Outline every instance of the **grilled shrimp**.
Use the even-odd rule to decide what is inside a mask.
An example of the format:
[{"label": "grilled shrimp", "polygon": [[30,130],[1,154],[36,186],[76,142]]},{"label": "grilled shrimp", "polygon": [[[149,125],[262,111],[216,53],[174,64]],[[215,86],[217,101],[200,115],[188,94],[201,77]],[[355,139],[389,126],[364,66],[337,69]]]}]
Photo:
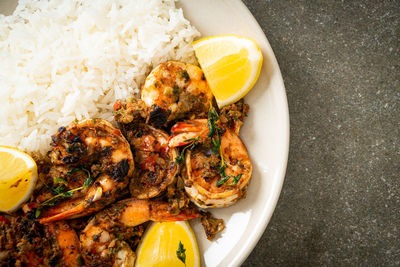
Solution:
[{"label": "grilled shrimp", "polygon": [[166,187],[174,182],[179,169],[175,161],[178,154],[177,149],[168,149],[168,142],[169,136],[164,132],[145,124],[140,124],[133,130],[127,132],[127,138],[129,141],[133,150],[136,168],[130,183],[130,191],[133,197],[140,199],[152,198],[156,196],[166,189]]},{"label": "grilled shrimp", "polygon": [[159,127],[170,121],[177,119],[201,116],[207,114],[209,104],[213,99],[212,91],[209,88],[202,70],[198,67],[194,65],[171,61],[160,64],[152,70],[146,79],[141,92],[141,99],[150,109],[149,116],[146,121]]},{"label": "grilled shrimp", "polygon": [[[188,220],[201,216],[197,210],[188,208],[177,214],[172,214],[169,209],[168,203],[155,200],[146,200],[126,199],[113,204],[111,207],[96,214],[81,233],[80,239],[83,257],[87,266],[102,266],[106,265],[121,266],[133,266],[136,256],[131,247],[127,242],[134,237],[140,238],[143,234],[144,228],[142,224],[148,221],[173,221]],[[132,245],[137,245],[137,242]]]},{"label": "grilled shrimp", "polygon": [[209,128],[207,119],[198,119],[177,123],[171,129],[172,135],[168,145],[171,147],[186,146],[184,159],[185,167],[181,173],[185,181],[185,190],[196,205],[202,208],[219,207],[225,207],[231,205],[240,199],[245,197],[248,184],[250,180],[252,171],[252,166],[246,149],[239,137],[230,129],[219,124],[221,130],[220,145],[215,152],[215,138],[213,142],[209,136]]},{"label": "grilled shrimp", "polygon": [[0,215],[0,230],[1,234],[0,243],[0,266],[54,266],[56,265],[66,267],[81,266],[80,245],[78,236],[75,232],[65,221],[61,221],[42,225],[26,216],[4,216]]},{"label": "grilled shrimp", "polygon": [[[54,196],[41,204],[50,202],[51,206],[42,212],[40,222],[45,223],[65,219],[76,218],[88,215],[101,209],[115,200],[119,191],[127,187],[131,175],[134,169],[134,161],[129,144],[119,131],[106,121],[98,119],[89,119],[80,122],[76,122],[67,127],[61,127],[52,138],[52,149],[49,153],[50,160],[55,165],[50,172],[55,178],[53,182],[54,188],[49,189]],[[70,197],[60,201],[64,197]]]},{"label": "grilled shrimp", "polygon": [[81,259],[79,238],[75,231],[64,221],[59,221],[47,224],[46,225],[47,231],[52,235],[59,247],[62,254],[61,260],[62,264],[61,266],[69,267],[76,266],[82,266]]}]

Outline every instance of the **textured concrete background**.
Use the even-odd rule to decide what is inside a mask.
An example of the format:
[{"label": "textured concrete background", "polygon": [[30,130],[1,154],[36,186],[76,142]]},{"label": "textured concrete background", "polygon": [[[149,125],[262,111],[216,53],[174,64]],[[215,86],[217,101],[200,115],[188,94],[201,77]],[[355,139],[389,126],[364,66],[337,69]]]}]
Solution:
[{"label": "textured concrete background", "polygon": [[289,160],[286,178],[277,208],[262,238],[243,266],[400,266],[400,58],[400,1],[288,1],[244,0],[266,34],[278,60],[286,86],[291,120],[291,140]]}]

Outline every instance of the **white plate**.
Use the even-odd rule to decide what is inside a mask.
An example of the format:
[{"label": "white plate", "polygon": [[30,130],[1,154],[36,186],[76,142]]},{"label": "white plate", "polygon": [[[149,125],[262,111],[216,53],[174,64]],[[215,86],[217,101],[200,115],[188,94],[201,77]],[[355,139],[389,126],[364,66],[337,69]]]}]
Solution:
[{"label": "white plate", "polygon": [[[244,4],[239,0],[182,0],[177,4],[184,9],[184,14],[201,33],[203,37],[224,34],[235,34],[253,38],[260,47],[264,57],[264,61],[259,80],[245,99],[250,106],[250,112],[242,130],[241,136],[249,152],[253,165],[253,175],[248,189],[247,198],[228,208],[211,210],[217,218],[223,218],[226,224],[226,230],[210,243],[206,238],[200,223],[192,223],[198,241],[203,266],[238,266],[245,260],[257,243],[264,231],[272,215],[280,193],[285,174],[289,144],[289,117],[285,90],[281,74],[273,52],[262,30]],[[0,0],[0,13],[10,14],[16,5],[16,0]]]},{"label": "white plate", "polygon": [[184,14],[201,33],[202,37],[225,34],[235,34],[253,38],[260,47],[264,58],[264,62],[259,79],[255,86],[245,98],[246,102],[250,105],[250,112],[241,131],[241,137],[247,148],[253,164],[253,175],[248,189],[247,198],[228,208],[210,210],[216,217],[223,218],[226,224],[226,230],[212,242],[207,241],[200,223],[192,223],[198,242],[203,265],[210,266],[238,266],[243,263],[255,246],[262,235],[274,211],[280,193],[286,170],[289,144],[289,118],[286,95],[282,77],[276,59],[267,39],[257,22],[244,4],[238,0],[181,0],[178,5],[183,8]]}]

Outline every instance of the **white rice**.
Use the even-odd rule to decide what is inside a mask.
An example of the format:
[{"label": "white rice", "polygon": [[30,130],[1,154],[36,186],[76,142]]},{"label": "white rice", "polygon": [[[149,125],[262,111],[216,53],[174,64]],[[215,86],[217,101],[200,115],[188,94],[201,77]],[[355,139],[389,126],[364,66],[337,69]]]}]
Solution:
[{"label": "white rice", "polygon": [[76,119],[93,118],[101,118],[112,120],[112,106],[115,101],[137,93],[146,76],[153,66],[170,59],[194,63],[195,57],[190,43],[200,34],[184,17],[181,9],[177,9],[173,0],[50,0],[21,0],[13,15],[0,17],[0,145],[13,146],[25,151],[43,154],[49,149],[50,136],[61,126],[67,125]]}]

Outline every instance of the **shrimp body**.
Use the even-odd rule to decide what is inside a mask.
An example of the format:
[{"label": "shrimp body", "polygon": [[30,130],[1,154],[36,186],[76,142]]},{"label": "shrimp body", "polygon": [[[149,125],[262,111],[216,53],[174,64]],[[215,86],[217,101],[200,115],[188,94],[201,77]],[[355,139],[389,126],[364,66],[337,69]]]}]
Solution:
[{"label": "shrimp body", "polygon": [[[131,150],[129,144],[118,129],[114,128],[110,123],[104,120],[96,119],[89,119],[80,122],[76,122],[67,127],[61,127],[57,133],[52,138],[52,144],[53,149],[49,152],[49,156],[54,167],[58,171],[61,178],[62,184],[67,192],[72,189],[73,195],[59,203],[58,203],[42,212],[40,222],[43,223],[65,219],[81,217],[95,212],[114,201],[119,191],[128,186],[129,179],[134,169],[134,162]],[[75,191],[76,188],[80,189]]]},{"label": "shrimp body", "polygon": [[132,236],[140,238],[143,233],[144,229],[143,223],[149,221],[172,221],[187,220],[199,217],[200,215],[197,210],[191,209],[186,209],[177,214],[171,213],[169,208],[168,203],[155,200],[148,200],[126,199],[113,204],[110,208],[104,210],[96,214],[81,233],[80,238],[82,251],[85,262],[88,266],[94,266],[107,264],[115,266],[133,266],[136,256],[129,244],[125,240],[132,240]]},{"label": "shrimp body", "polygon": [[140,199],[152,198],[160,194],[166,187],[174,182],[179,169],[177,164],[175,164],[175,160],[178,155],[177,149],[168,149],[168,142],[169,136],[163,131],[154,128],[145,124],[140,124],[132,131],[128,131],[127,137],[133,149],[136,168],[130,183],[130,191],[133,197]]},{"label": "shrimp body", "polygon": [[152,70],[146,79],[141,92],[141,98],[150,109],[148,121],[156,125],[160,126],[170,121],[195,115],[207,114],[209,103],[212,102],[213,96],[206,81],[202,70],[194,65],[171,61],[160,64]]},{"label": "shrimp body", "polygon": [[233,204],[238,200],[245,197],[248,184],[250,180],[252,171],[252,165],[245,147],[238,135],[228,128],[220,126],[223,130],[221,135],[219,153],[221,153],[224,162],[223,165],[219,155],[215,152],[212,142],[208,136],[209,131],[206,118],[197,120],[187,121],[174,125],[171,130],[172,134],[169,145],[173,147],[185,145],[194,138],[199,138],[196,146],[191,149],[186,149],[185,154],[185,167],[182,171],[182,176],[185,181],[185,190],[196,205],[202,208],[219,207],[225,207]]}]

